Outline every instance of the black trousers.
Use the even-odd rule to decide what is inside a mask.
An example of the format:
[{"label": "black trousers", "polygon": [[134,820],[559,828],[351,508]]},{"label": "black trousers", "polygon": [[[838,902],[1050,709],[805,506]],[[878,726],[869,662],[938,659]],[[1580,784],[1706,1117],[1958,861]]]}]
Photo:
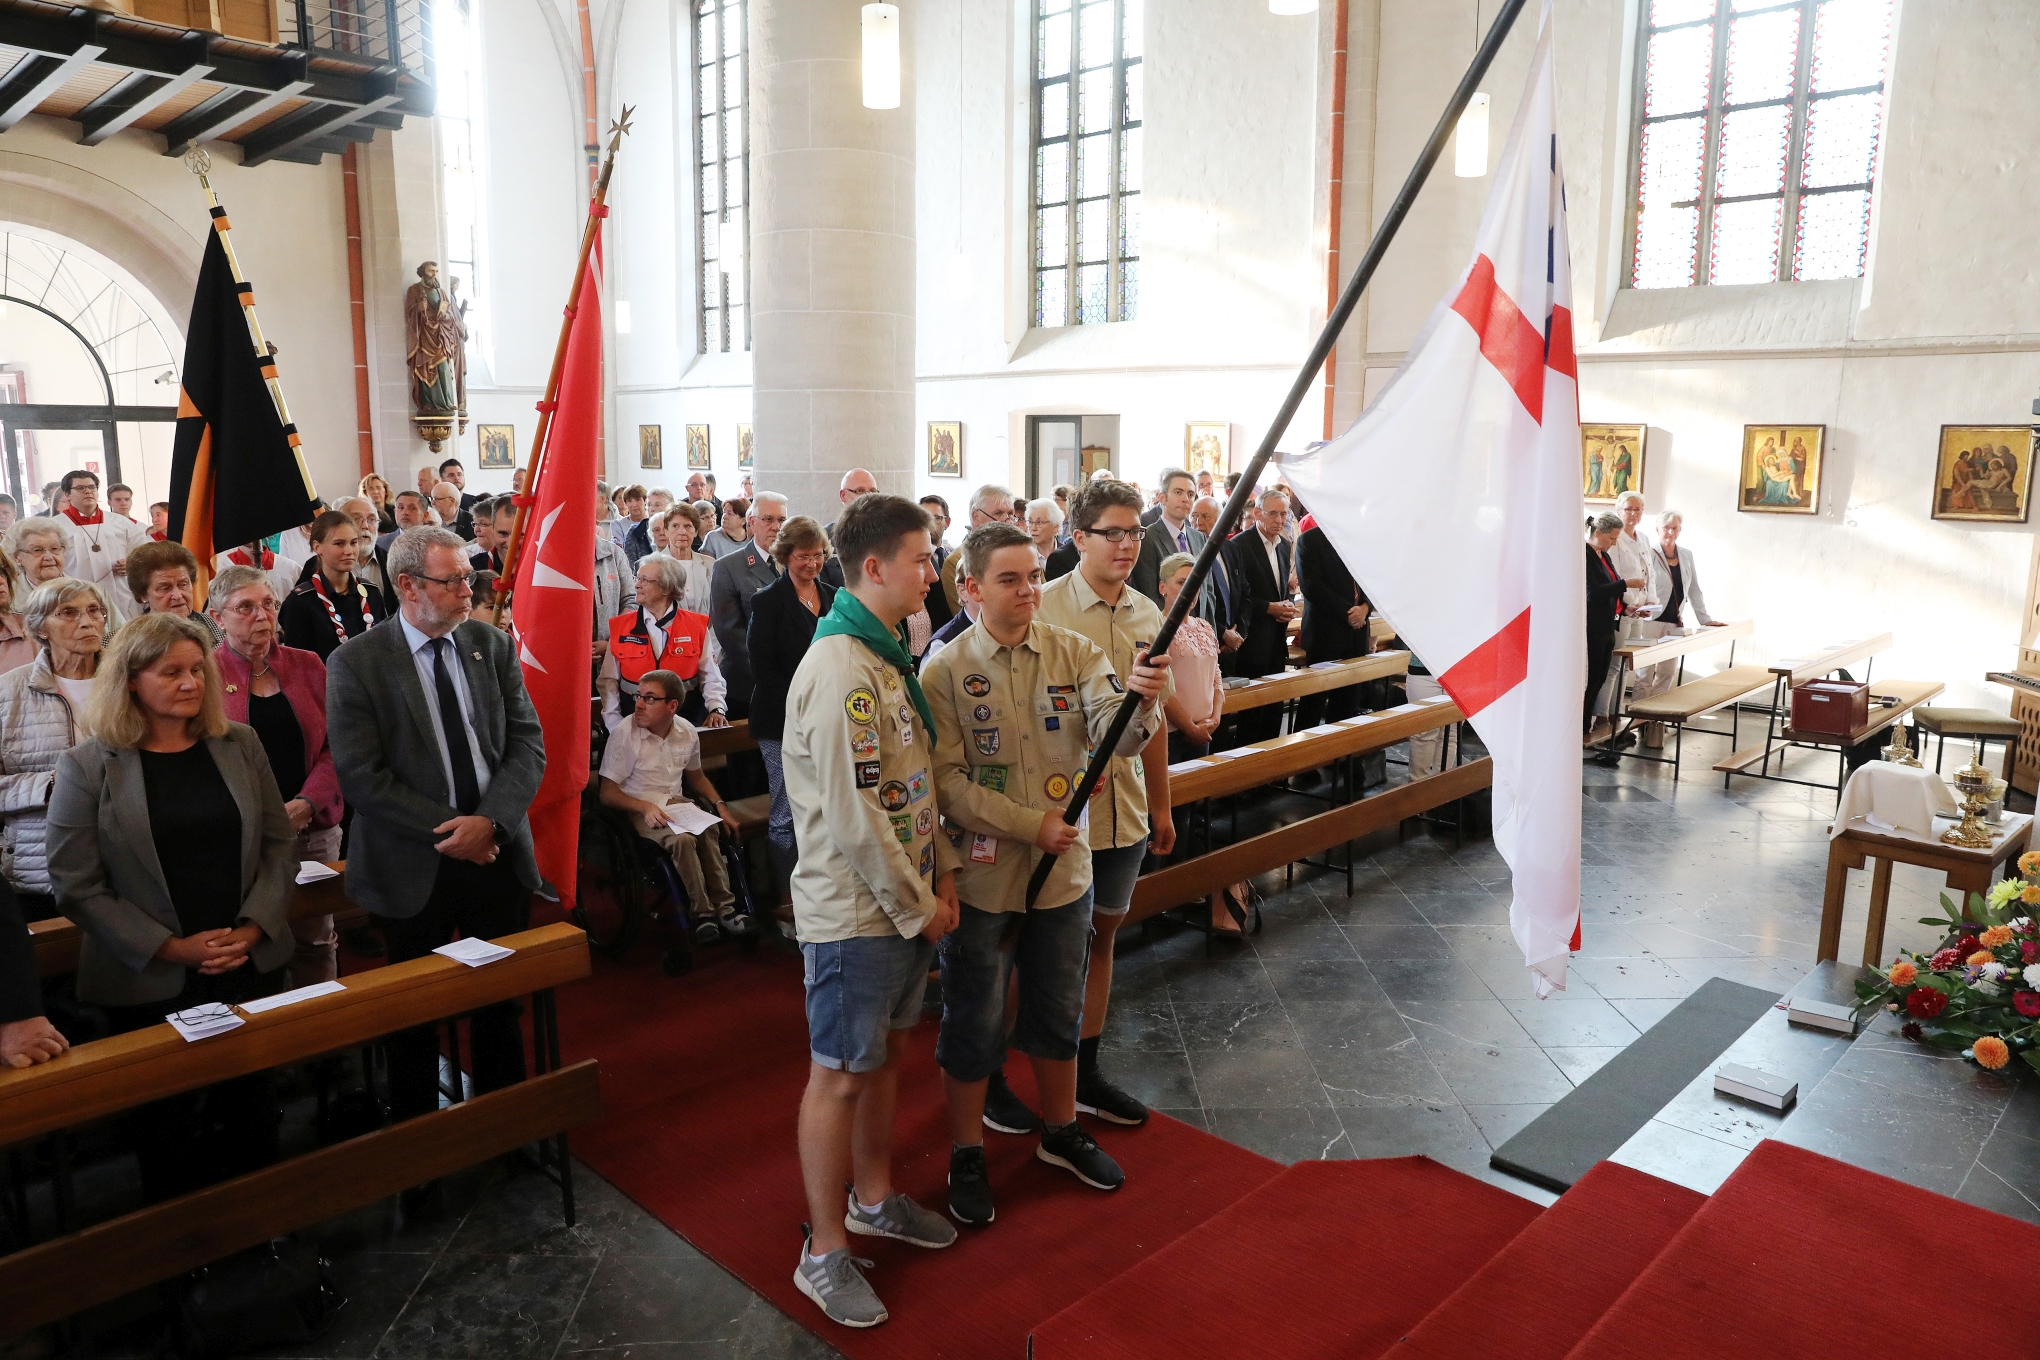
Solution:
[{"label": "black trousers", "polygon": [[[118,1127],[137,1155],[146,1203],[156,1203],[271,1165],[278,1159],[280,1115],[270,1071],[260,1071],[152,1102],[124,1113]],[[257,975],[250,963],[230,972],[209,976],[187,969],[187,983],[178,997],[142,1006],[104,1006],[110,1033],[119,1034],[159,1024],[169,1013],[206,1004],[233,1005],[275,992],[286,976],[284,969]]]},{"label": "black trousers", "polygon": [[[519,932],[529,925],[529,895],[505,857],[485,866],[442,856],[431,894],[421,911],[411,918],[378,917],[388,946],[388,962],[394,964],[422,957],[437,947],[467,934],[486,939]],[[437,1027],[427,1025],[393,1034],[386,1039],[392,1115],[399,1120],[436,1110],[439,1102],[439,1041]],[[472,1013],[470,1025],[474,1087],[478,1095],[522,1081],[526,1070],[518,1001],[506,1000]]]},{"label": "black trousers", "polygon": [[1616,641],[1616,632],[1589,630],[1586,641],[1587,668],[1583,706],[1583,732],[1591,730],[1593,723],[1593,710],[1596,698],[1607,679],[1609,666]]}]

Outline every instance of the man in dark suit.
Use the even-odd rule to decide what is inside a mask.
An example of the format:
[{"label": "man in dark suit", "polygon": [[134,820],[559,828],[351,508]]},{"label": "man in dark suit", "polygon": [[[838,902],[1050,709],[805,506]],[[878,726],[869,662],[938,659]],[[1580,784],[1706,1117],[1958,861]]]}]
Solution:
[{"label": "man in dark suit", "polygon": [[470,511],[483,497],[465,491],[464,467],[458,459],[449,458],[441,463],[438,470],[440,479],[451,483],[460,492],[460,506],[463,511]]},{"label": "man in dark suit", "polygon": [[[506,632],[465,619],[472,598],[466,544],[445,529],[424,527],[400,534],[388,557],[400,612],[338,648],[327,662],[327,718],[342,793],[354,814],[345,882],[347,895],[374,914],[383,930],[391,964],[418,958],[462,935],[495,938],[526,928],[529,894],[541,886],[526,812],[541,782],[546,760],[540,724],[525,689],[516,653]],[[393,1036],[387,1041],[392,1112],[400,1119],[438,1108],[437,1031],[426,1025]],[[524,1062],[518,1005],[507,1001],[477,1011],[471,1023],[476,1091],[487,1092],[524,1079]]]},{"label": "man in dark suit", "polygon": [[[852,468],[844,474],[839,484],[839,503],[846,508],[861,496],[878,492],[875,475],[866,469]],[[844,580],[841,562],[833,553],[818,579],[836,589],[844,588]],[[833,545],[837,520],[824,525],[824,533]]]},{"label": "man in dark suit", "polygon": [[1045,579],[1052,581],[1068,574],[1079,566],[1080,554],[1073,540],[1063,545],[1049,555],[1044,568]]},{"label": "man in dark suit", "polygon": [[[1261,494],[1253,528],[1235,537],[1227,546],[1235,604],[1234,626],[1243,636],[1236,672],[1249,677],[1277,673],[1286,668],[1288,654],[1287,625],[1300,611],[1289,602],[1290,544],[1280,535],[1288,512],[1288,498],[1276,489]],[[1264,740],[1277,734],[1280,723],[1281,706],[1269,704],[1243,712],[1237,721],[1242,744]]]},{"label": "man in dark suit", "polygon": [[[1212,626],[1220,641],[1220,670],[1226,675],[1234,674],[1237,655],[1243,640],[1235,622],[1236,608],[1235,593],[1232,585],[1230,555],[1223,549],[1215,556],[1198,611]],[[1218,500],[1209,496],[1202,496],[1193,504],[1192,523],[1208,541],[1223,508]]]},{"label": "man in dark suit", "polygon": [[1131,586],[1160,606],[1162,602],[1159,586],[1159,565],[1169,556],[1179,552],[1194,554],[1202,551],[1206,538],[1190,521],[1195,500],[1194,481],[1187,471],[1174,467],[1162,470],[1162,499],[1154,519],[1142,519],[1147,531],[1129,581]]},{"label": "man in dark suit", "polygon": [[779,574],[771,550],[788,515],[785,497],[770,491],[758,493],[747,519],[750,542],[715,559],[711,575],[711,626],[722,648],[721,669],[727,684],[729,718],[748,717],[754,681],[747,648],[753,595],[777,581]]},{"label": "man in dark suit", "polygon": [[441,526],[447,528],[465,541],[472,542],[474,535],[473,516],[464,508],[459,489],[452,482],[442,481],[435,484],[432,489],[431,500],[433,508],[439,517]]},{"label": "man in dark suit", "polygon": [[374,550],[384,588],[386,601],[395,602],[394,580],[388,574],[388,553],[397,536],[405,530],[427,524],[427,497],[417,491],[408,490],[397,493],[392,507],[397,528],[381,535],[375,541]]},{"label": "man in dark suit", "polygon": [[[1369,651],[1367,623],[1372,607],[1315,517],[1307,517],[1296,545],[1296,572],[1305,601],[1299,640],[1308,665],[1363,656]],[[1299,702],[1295,726],[1300,730],[1327,721],[1339,721],[1359,713],[1363,686],[1355,685],[1304,697]]]}]

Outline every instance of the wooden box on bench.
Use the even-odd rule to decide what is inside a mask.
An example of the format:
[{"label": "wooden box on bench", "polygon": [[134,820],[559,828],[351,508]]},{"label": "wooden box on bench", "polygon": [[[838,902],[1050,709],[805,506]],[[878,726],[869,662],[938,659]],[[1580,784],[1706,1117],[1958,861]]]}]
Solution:
[{"label": "wooden box on bench", "polygon": [[1868,720],[1869,685],[1857,682],[1813,681],[1793,688],[1791,692],[1791,727],[1796,730],[1846,735],[1865,725]]}]

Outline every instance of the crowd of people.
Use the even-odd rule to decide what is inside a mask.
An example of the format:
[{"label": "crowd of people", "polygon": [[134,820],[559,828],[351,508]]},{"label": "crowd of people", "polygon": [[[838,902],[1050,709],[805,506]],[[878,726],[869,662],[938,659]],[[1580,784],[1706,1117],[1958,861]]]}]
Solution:
[{"label": "crowd of people", "polygon": [[[1583,703],[1583,733],[1589,744],[1607,742],[1609,747],[1592,759],[1607,765],[1619,764],[1619,750],[1640,741],[1649,748],[1663,746],[1661,724],[1616,725],[1623,697],[1616,689],[1620,669],[1612,663],[1617,642],[1650,642],[1685,627],[1687,618],[1702,627],[1720,626],[1707,609],[1693,550],[1679,547],[1684,515],[1669,507],[1657,515],[1657,541],[1637,532],[1645,513],[1645,496],[1631,489],[1617,497],[1614,510],[1589,518],[1586,525],[1586,679]],[[1677,663],[1667,662],[1639,667],[1627,689],[1630,700],[1644,699],[1667,691],[1676,679]]]},{"label": "crowd of people", "polygon": [[[1153,494],[1105,474],[1026,503],[996,484],[975,489],[954,547],[947,499],[886,496],[869,470],[850,470],[833,521],[789,515],[786,497],[751,485],[724,501],[706,472],[669,489],[598,485],[589,681],[599,704],[597,799],[675,863],[694,944],[747,935],[722,852],[739,828],[726,799],[768,792],[767,846],[806,963],[812,1068],[799,1134],[814,1228],[799,1259],[799,1286],[841,1323],[870,1326],[885,1314],[849,1251],[846,1233],[947,1245],[955,1228],[894,1190],[887,1162],[894,1068],[932,963],[943,975],[942,1065],[953,1132],[948,1217],[969,1226],[993,1222],[984,1130],[1037,1137],[1039,1159],[1102,1191],[1125,1179],[1077,1116],[1137,1127],[1149,1111],[1100,1070],[1115,940],[1144,861],[1174,851],[1168,765],[1272,733],[1276,707],[1225,720],[1226,679],[1283,670],[1295,619],[1310,662],[1366,653],[1370,604],[1288,491],[1270,486],[1221,552],[1165,657],[1145,654],[1184,589],[1233,483],[1167,468]],[[540,882],[525,814],[544,770],[544,742],[491,584],[506,572],[515,502],[467,493],[460,463],[447,459],[400,493],[375,474],[303,526],[198,562],[157,517],[144,528],[90,471],[68,473],[25,520],[0,501],[0,710],[0,1061],[43,1062],[73,1040],[46,1016],[18,922],[65,914],[83,931],[74,996],[113,1033],[335,977],[339,944],[332,918],[287,919],[298,862],[346,859],[347,893],[376,923],[348,945],[403,962],[461,935],[498,936],[521,929]],[[127,1120],[152,1200],[259,1166],[277,1154],[276,1101],[259,1074],[137,1110]],[[437,1041],[424,1028],[389,1041],[390,1113],[402,1118],[437,1105]],[[517,1007],[505,1003],[474,1017],[473,1074],[478,1092],[522,1079]],[[1129,690],[1141,700],[1083,817],[1065,820],[1088,757]],[[707,777],[699,733],[746,719],[759,750]],[[1031,1062],[1041,1109],[1026,1105],[1003,1078],[1009,1049]],[[1212,894],[1212,929],[1238,933],[1246,885]],[[1309,722],[1358,711],[1359,688],[1318,697]],[[1036,903],[1024,889],[1040,854],[1059,857]],[[1672,552],[1666,569],[1698,606],[1692,563]]]}]

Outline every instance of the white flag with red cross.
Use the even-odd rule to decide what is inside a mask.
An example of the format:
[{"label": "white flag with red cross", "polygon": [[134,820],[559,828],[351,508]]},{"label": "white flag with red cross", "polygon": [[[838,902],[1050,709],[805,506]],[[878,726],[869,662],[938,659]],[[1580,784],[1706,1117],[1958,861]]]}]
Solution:
[{"label": "white flag with red cross", "polygon": [[1494,836],[1512,872],[1511,924],[1541,996],[1565,984],[1568,953],[1578,947],[1581,740],[1585,655],[1578,404],[1564,193],[1556,140],[1551,8],[1547,3],[1525,93],[1495,174],[1470,264],[1432,314],[1388,385],[1347,433],[1302,455],[1283,455],[1284,472],[1363,588],[1470,720],[1494,761]]}]

